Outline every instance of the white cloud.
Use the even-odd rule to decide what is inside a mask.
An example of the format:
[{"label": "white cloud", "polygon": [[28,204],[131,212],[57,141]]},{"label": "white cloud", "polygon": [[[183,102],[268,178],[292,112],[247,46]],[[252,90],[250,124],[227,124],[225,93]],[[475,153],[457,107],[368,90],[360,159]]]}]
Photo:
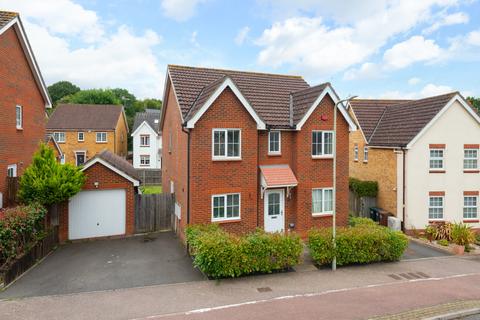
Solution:
[{"label": "white cloud", "polygon": [[193,31],[190,38],[190,43],[196,47],[200,47],[200,45],[197,39],[198,31]]},{"label": "white cloud", "polygon": [[429,34],[434,32],[442,27],[447,26],[459,24],[465,24],[469,22],[469,16],[465,13],[461,12],[457,12],[452,14],[443,16],[444,17],[439,17],[437,22],[436,22],[422,32],[425,34]]},{"label": "white cloud", "polygon": [[408,82],[409,85],[415,85],[421,82],[421,79],[416,77],[413,77],[409,79]]},{"label": "white cloud", "polygon": [[239,30],[239,31],[236,37],[235,38],[235,43],[238,45],[242,45],[246,39],[250,31],[250,27],[246,26]]},{"label": "white cloud", "polygon": [[413,36],[407,40],[396,44],[391,48],[385,51],[384,56],[384,62],[387,68],[396,69],[404,68],[414,63],[422,61],[430,61],[439,58],[442,53],[441,48],[436,44],[434,40],[428,40],[421,36]]},{"label": "white cloud", "polygon": [[196,7],[201,3],[206,1],[204,0],[161,0],[161,6],[164,11],[164,14],[168,17],[178,21],[185,21],[191,18],[195,13]]},{"label": "white cloud", "polygon": [[377,98],[401,99],[417,99],[422,98],[439,95],[447,93],[454,91],[451,87],[444,85],[437,85],[430,83],[423,87],[420,91],[416,92],[411,92],[389,91],[382,94]]},{"label": "white cloud", "polygon": [[347,70],[345,73],[343,78],[346,80],[351,80],[360,79],[364,80],[381,78],[383,75],[383,73],[379,65],[374,63],[368,62],[362,64],[359,68],[355,68]]}]

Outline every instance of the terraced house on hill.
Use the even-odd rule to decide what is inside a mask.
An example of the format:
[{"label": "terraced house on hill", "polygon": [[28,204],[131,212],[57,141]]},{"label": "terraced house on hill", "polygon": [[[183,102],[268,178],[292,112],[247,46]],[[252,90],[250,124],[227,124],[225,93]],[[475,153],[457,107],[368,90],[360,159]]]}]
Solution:
[{"label": "terraced house on hill", "polygon": [[378,205],[392,213],[402,220],[406,229],[423,229],[430,223],[441,221],[462,222],[468,223],[476,228],[480,228],[479,216],[480,169],[479,165],[480,127],[480,117],[457,91],[448,94],[416,100],[368,100],[356,99],[351,101],[349,111],[358,124],[360,130],[351,134],[350,145],[350,176],[365,180],[373,180],[379,183]]},{"label": "terraced house on hill", "polygon": [[[238,233],[251,231],[258,227],[271,231],[295,230],[303,234],[313,226],[330,226],[332,222],[334,196],[338,225],[347,224],[348,208],[348,132],[355,129],[355,125],[345,109],[339,104],[337,133],[333,131],[334,107],[339,98],[329,83],[311,87],[302,77],[170,65],[168,68],[160,127],[163,135],[162,176],[163,191],[175,192],[177,221],[182,232],[187,224],[206,223],[220,223],[226,230]],[[333,186],[333,157],[335,141],[337,146],[337,185]]]},{"label": "terraced house on hill", "polygon": [[67,162],[76,165],[82,165],[97,154],[104,150],[107,150],[122,157],[126,157],[127,153],[127,142],[128,126],[122,106],[112,105],[65,104],[59,104],[51,116],[47,124],[47,132],[52,135],[62,150],[62,162]]}]

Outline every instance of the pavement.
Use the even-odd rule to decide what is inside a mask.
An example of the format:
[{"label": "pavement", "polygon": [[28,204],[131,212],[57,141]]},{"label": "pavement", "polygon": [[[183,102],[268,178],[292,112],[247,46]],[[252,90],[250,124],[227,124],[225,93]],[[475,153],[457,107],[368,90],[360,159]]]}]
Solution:
[{"label": "pavement", "polygon": [[206,278],[197,270],[193,268],[192,262],[185,249],[172,232],[167,232],[123,239],[91,241],[67,244],[60,247],[35,267],[31,269],[4,291],[0,293],[0,299],[74,293],[125,288],[203,280]]}]

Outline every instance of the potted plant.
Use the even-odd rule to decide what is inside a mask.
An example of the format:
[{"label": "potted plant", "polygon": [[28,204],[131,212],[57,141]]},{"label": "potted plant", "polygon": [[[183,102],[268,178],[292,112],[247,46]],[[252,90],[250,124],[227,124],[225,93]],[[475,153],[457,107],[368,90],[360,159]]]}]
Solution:
[{"label": "potted plant", "polygon": [[470,226],[462,223],[455,223],[452,228],[451,234],[454,245],[453,246],[453,253],[457,255],[461,255],[465,252],[465,247],[468,246],[475,241],[475,236]]}]

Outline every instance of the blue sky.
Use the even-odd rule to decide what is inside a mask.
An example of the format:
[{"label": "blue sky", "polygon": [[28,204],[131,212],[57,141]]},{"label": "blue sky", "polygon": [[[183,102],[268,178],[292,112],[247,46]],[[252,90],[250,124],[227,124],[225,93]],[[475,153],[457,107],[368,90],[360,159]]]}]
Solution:
[{"label": "blue sky", "polygon": [[0,8],[20,12],[44,76],[49,84],[59,80],[70,80],[83,88],[100,87],[124,87],[140,97],[162,97],[167,64],[177,64],[302,75],[312,85],[329,80],[342,97],[352,94],[370,98],[416,98],[456,90],[466,95],[480,96],[480,6],[480,0],[372,0],[354,1],[298,0],[294,1],[278,0],[225,1],[215,0],[41,0],[0,0]]}]

